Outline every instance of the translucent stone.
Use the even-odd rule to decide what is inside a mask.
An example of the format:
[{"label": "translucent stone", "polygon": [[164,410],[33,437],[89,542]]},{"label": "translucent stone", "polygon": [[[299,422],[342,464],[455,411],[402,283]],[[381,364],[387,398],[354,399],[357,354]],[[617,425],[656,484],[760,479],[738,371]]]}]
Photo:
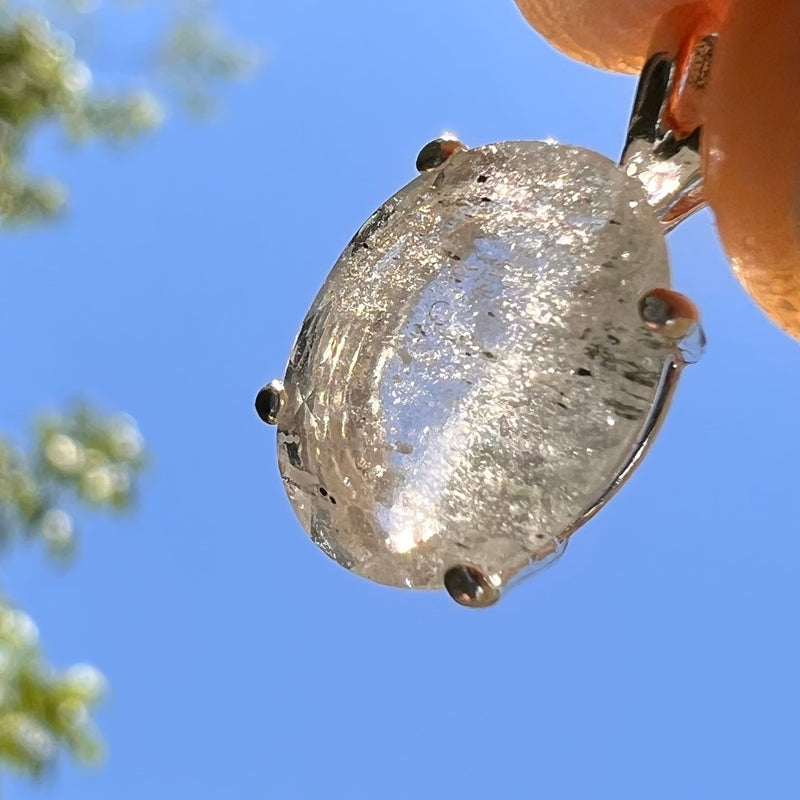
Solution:
[{"label": "translucent stone", "polygon": [[665,376],[676,357],[675,345],[644,326],[637,311],[640,298],[653,287],[670,286],[669,268],[663,233],[637,182],[597,153],[552,143],[508,142],[456,153],[442,166],[417,178],[393,197],[366,222],[335,265],[302,324],[285,376],[283,400],[277,421],[279,465],[291,503],[313,541],[341,565],[382,584],[438,589],[451,567],[469,568],[450,577],[461,587],[472,574],[487,578],[482,596],[559,553],[570,535],[630,468],[664,395]]}]

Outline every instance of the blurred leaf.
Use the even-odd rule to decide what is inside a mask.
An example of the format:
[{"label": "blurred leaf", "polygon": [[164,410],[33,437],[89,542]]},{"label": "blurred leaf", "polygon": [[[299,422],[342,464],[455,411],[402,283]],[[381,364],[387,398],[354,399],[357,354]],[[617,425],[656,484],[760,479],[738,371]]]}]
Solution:
[{"label": "blurred leaf", "polygon": [[64,506],[72,507],[78,502],[90,507],[117,510],[128,508],[135,500],[137,479],[145,463],[144,443],[134,421],[126,416],[103,417],[81,404],[67,414],[42,417],[37,424],[37,436],[32,452],[26,455],[7,442],[0,440],[0,543],[7,544],[20,537],[42,540],[49,555],[62,559],[71,555],[75,545],[75,533],[71,514]]},{"label": "blurred leaf", "polygon": [[106,96],[86,97],[65,115],[63,121],[64,127],[69,136],[76,142],[83,142],[91,138],[101,136],[113,141],[118,142],[137,137],[158,127],[163,120],[163,112],[160,105],[154,96],[147,92],[140,92],[125,96]]},{"label": "blurred leaf", "polygon": [[204,16],[181,14],[171,29],[159,54],[160,65],[168,82],[175,87],[188,107],[197,113],[205,114],[213,108],[212,89],[215,83],[221,80],[239,80],[250,75],[259,63],[259,54],[254,48],[244,46],[234,40],[214,21]]},{"label": "blurred leaf", "polygon": [[[101,13],[100,3],[93,0],[57,0],[9,4],[0,0],[0,225],[10,226],[44,220],[57,214],[66,201],[66,191],[56,181],[29,176],[25,160],[31,139],[45,125],[56,125],[76,144],[100,137],[114,143],[134,139],[159,127],[164,117],[163,104],[166,90],[174,91],[186,107],[205,116],[213,107],[214,90],[220,82],[245,78],[259,62],[256,50],[239,42],[224,31],[206,2],[171,2],[172,22],[162,39],[151,45],[151,56],[144,58],[139,74],[129,76],[140,84],[150,63],[157,65],[149,79],[154,90],[132,89],[123,85],[97,89],[89,65],[77,56],[75,39],[66,32],[55,30],[42,10],[48,10],[68,21]],[[133,13],[138,3],[120,3]]]},{"label": "blurred leaf", "polygon": [[[86,59],[93,53],[76,54],[78,35],[89,19],[103,13],[100,0],[0,0],[0,225],[7,228],[54,217],[66,202],[66,189],[53,178],[31,176],[27,163],[31,139],[49,125],[78,145],[100,137],[115,144],[137,138],[162,124],[166,99],[174,93],[188,108],[205,113],[213,106],[213,90],[222,82],[245,77],[257,63],[256,52],[225,33],[204,0],[164,0],[172,23],[149,43],[147,54],[129,76],[99,88]],[[66,413],[39,418],[32,444],[26,451],[0,436],[0,546],[24,540],[40,542],[48,556],[64,564],[74,555],[77,537],[74,519],[80,508],[119,511],[131,507],[136,500],[138,479],[146,462],[144,443],[133,419],[122,416],[104,416],[81,404]],[[58,674],[42,658],[35,624],[0,597],[0,764],[36,778],[54,765],[63,750],[83,762],[96,762],[103,752],[89,715],[103,693],[105,681],[93,667],[77,666]],[[146,0],[117,0],[116,7],[130,14],[147,5]],[[69,32],[55,29],[54,19]],[[114,42],[102,43],[113,52]]]},{"label": "blurred leaf", "polygon": [[106,681],[98,671],[87,665],[79,665],[59,674],[43,660],[40,652],[38,630],[29,617],[0,599],[0,761],[20,772],[37,777],[53,764],[62,746],[80,760],[96,764],[102,754],[102,745],[92,725],[89,713],[105,693]]},{"label": "blurred leaf", "polygon": [[[134,421],[126,416],[103,416],[81,404],[65,414],[51,414],[38,419],[34,444],[27,455],[9,443],[0,439],[0,542],[5,545],[22,538],[42,541],[48,555],[64,563],[73,554],[75,545],[73,517],[63,506],[120,509],[130,506],[135,497],[137,479],[145,464],[144,442]],[[0,763],[36,778],[55,762],[62,748],[83,762],[98,762],[103,750],[91,723],[89,713],[104,692],[105,680],[94,668],[82,664],[59,674],[42,661],[36,626],[23,612],[13,609],[0,597]]]}]

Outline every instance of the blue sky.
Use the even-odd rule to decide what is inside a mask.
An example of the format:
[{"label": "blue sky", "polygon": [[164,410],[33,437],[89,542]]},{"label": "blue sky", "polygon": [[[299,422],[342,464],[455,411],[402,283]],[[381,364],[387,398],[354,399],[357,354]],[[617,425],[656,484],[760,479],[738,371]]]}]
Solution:
[{"label": "blue sky", "polygon": [[456,607],[445,595],[387,589],[350,575],[322,555],[303,534],[284,495],[274,458],[274,432],[256,419],[251,402],[261,383],[280,374],[306,308],[349,237],[378,205],[413,176],[416,151],[446,128],[469,144],[550,136],[616,156],[622,143],[635,81],[575,65],[549,48],[526,26],[511,1],[410,0],[395,4],[298,2],[227,3],[229,25],[259,43],[271,59],[257,80],[227,92],[225,114],[209,127],[174,118],[157,136],[122,154],[99,146],[72,154],[45,137],[34,153],[37,165],[62,176],[73,190],[71,210],[62,224],[4,238],[0,289],[0,353],[4,374],[2,427],[21,433],[31,412],[86,392],[104,407],[132,412],[155,454],[137,515],[120,521],[85,517],[80,559],[66,574],[44,563],[35,548],[18,550],[3,563],[3,589],[34,616],[54,664],[93,661],[111,680],[112,693],[96,717],[110,747],[105,766],[93,773],[62,762],[56,781],[39,789],[12,779],[2,787],[8,800],[50,796],[91,800],[192,797],[377,800],[472,797],[616,800],[747,800],[797,797],[798,621],[797,451],[800,440],[800,348],[767,321],[737,285],[722,254],[708,212],[697,215],[669,238],[676,285],[702,307],[710,345],[705,359],[686,372],[670,417],[650,456],[613,503],[575,536],[561,561],[481,613]]}]

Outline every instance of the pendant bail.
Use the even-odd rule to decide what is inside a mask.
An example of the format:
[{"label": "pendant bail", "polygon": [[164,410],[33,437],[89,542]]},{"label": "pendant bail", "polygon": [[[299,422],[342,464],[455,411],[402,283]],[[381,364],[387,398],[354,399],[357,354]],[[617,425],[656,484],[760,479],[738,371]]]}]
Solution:
[{"label": "pendant bail", "polygon": [[647,61],[640,76],[620,164],[629,176],[639,178],[644,188],[648,201],[668,231],[706,204],[704,195],[700,143],[702,129],[698,123],[686,136],[675,130],[674,109],[680,106],[682,96],[690,97],[692,106],[697,103],[697,95],[705,89],[713,55],[716,36],[710,33],[697,41],[688,57],[682,59],[665,51],[655,52]]}]

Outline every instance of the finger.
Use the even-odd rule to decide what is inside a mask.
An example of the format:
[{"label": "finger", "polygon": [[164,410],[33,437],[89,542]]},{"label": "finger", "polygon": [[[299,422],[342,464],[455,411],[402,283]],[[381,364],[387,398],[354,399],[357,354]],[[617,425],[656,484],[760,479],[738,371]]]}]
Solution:
[{"label": "finger", "polygon": [[678,19],[682,16],[689,25],[698,12],[723,16],[733,0],[706,0],[689,4],[681,0],[609,0],[605,3],[598,0],[515,0],[525,17],[550,43],[569,56],[599,67],[616,71],[638,73],[643,66],[654,31],[660,18],[676,9],[680,9]]},{"label": "finger", "polygon": [[719,36],[711,72],[703,135],[706,196],[716,216],[718,231],[734,269],[751,295],[777,323],[794,336],[800,339],[800,83],[800,4],[795,0],[738,0]]}]

